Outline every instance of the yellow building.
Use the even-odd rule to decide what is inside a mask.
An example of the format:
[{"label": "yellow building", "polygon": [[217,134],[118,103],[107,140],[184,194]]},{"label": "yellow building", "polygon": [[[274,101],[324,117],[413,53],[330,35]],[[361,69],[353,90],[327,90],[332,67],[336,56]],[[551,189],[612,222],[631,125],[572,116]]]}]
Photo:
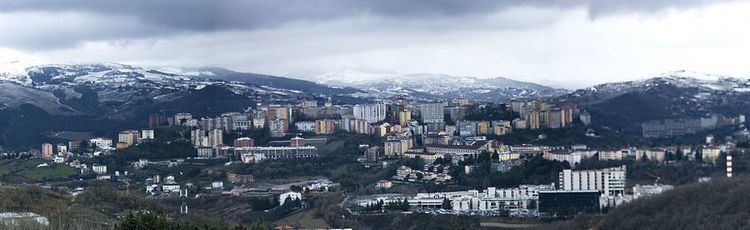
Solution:
[{"label": "yellow building", "polygon": [[487,135],[489,134],[490,126],[490,122],[488,121],[478,121],[477,124],[477,135]]},{"label": "yellow building", "polygon": [[508,134],[512,132],[512,128],[511,123],[510,121],[496,121],[492,122],[492,130],[494,135],[499,136]]},{"label": "yellow building", "polygon": [[383,137],[387,135],[390,129],[390,125],[388,123],[384,123],[376,127],[376,132],[375,132],[378,136]]},{"label": "yellow building", "polygon": [[542,111],[546,110],[547,105],[546,104],[544,101],[540,100],[536,99],[538,100],[534,100],[529,103],[529,108],[532,110]]},{"label": "yellow building", "polygon": [[47,158],[48,159],[53,157],[54,153],[53,145],[49,143],[45,143],[43,144],[42,145],[42,151],[41,149],[42,156],[43,158]]},{"label": "yellow building", "polygon": [[118,138],[118,142],[126,143],[128,145],[126,146],[131,146],[135,144],[140,136],[140,135],[139,131],[133,130],[127,130],[119,133]]},{"label": "yellow building", "polygon": [[542,120],[541,118],[542,116],[541,112],[539,111],[534,110],[526,114],[526,115],[525,119],[527,123],[527,127],[530,129],[540,129]]},{"label": "yellow building", "polygon": [[721,148],[712,146],[708,146],[710,147],[705,147],[701,149],[702,161],[705,162],[716,163],[716,161],[721,153]]},{"label": "yellow building", "polygon": [[406,126],[408,121],[412,119],[411,116],[411,112],[409,111],[403,111],[399,112],[399,124],[402,126]]}]

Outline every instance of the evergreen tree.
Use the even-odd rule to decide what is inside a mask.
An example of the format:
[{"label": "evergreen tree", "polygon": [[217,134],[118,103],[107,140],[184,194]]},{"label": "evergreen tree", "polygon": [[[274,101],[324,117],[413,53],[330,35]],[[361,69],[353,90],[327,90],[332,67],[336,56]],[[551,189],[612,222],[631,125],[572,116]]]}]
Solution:
[{"label": "evergreen tree", "polygon": [[446,198],[444,198],[443,201],[442,206],[441,208],[445,210],[451,210],[452,208],[452,204],[450,200]]},{"label": "evergreen tree", "polygon": [[261,221],[256,221],[258,222],[254,222],[250,227],[250,230],[268,230],[269,228],[266,224]]},{"label": "evergreen tree", "polygon": [[115,225],[114,229],[119,230],[145,229],[168,229],[174,227],[164,219],[154,214],[143,211],[140,212],[129,212],[120,222]]},{"label": "evergreen tree", "polygon": [[680,161],[683,160],[684,154],[681,149],[681,148],[678,147],[675,153],[675,156],[676,160]]},{"label": "evergreen tree", "polygon": [[527,209],[532,210],[536,209],[537,207],[537,201],[535,200],[529,200],[529,203],[527,205]]},{"label": "evergreen tree", "polygon": [[695,155],[695,161],[698,162],[703,162],[703,156],[702,151],[698,151]]},{"label": "evergreen tree", "polygon": [[401,209],[402,211],[406,211],[410,210],[410,206],[407,199],[404,199],[401,204]]}]

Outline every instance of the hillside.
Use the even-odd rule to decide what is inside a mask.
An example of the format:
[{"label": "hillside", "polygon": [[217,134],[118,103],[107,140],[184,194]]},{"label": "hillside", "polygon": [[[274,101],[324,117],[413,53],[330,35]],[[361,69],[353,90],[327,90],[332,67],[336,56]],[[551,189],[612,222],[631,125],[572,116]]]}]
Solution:
[{"label": "hillside", "polygon": [[364,97],[386,98],[403,97],[414,100],[428,101],[442,99],[452,99],[460,97],[465,97],[472,100],[505,102],[510,99],[525,98],[548,97],[561,95],[567,92],[566,90],[558,89],[533,83],[518,81],[502,77],[486,78],[480,78],[468,76],[455,76],[443,74],[406,74],[384,73],[369,73],[351,70],[340,70],[326,73],[312,78],[317,83],[339,87],[350,87],[365,91],[356,95]]},{"label": "hillside", "polygon": [[612,210],[603,217],[582,216],[570,221],[543,226],[547,229],[579,229],[583,228],[602,229],[745,229],[750,223],[750,200],[748,196],[750,192],[750,177],[742,176],[729,179],[725,178],[715,178],[711,182],[688,185],[671,190],[654,197],[642,199],[623,205]]},{"label": "hillside", "polygon": [[15,227],[4,225],[0,225],[2,229],[109,229],[108,225],[116,220],[113,216],[106,214],[101,211],[85,205],[81,205],[74,197],[63,193],[45,190],[39,187],[33,186],[22,186],[12,187],[6,186],[0,188],[0,209],[4,212],[32,212],[47,218],[50,224],[49,228],[45,228],[33,223],[23,223]]},{"label": "hillside", "polygon": [[324,85],[309,81],[275,76],[263,74],[247,73],[238,72],[220,68],[201,68],[202,71],[211,73],[212,74],[207,76],[212,79],[227,81],[235,81],[258,85],[263,85],[272,87],[299,91],[303,91],[308,93],[329,95],[348,94],[356,93],[361,91],[351,88],[329,87]]},{"label": "hillside", "polygon": [[750,192],[750,177],[739,177],[731,179],[719,179],[710,183],[690,185],[667,192],[662,195],[648,199],[640,200],[613,210],[597,227],[603,229],[739,229],[747,226],[750,219],[750,200],[748,196]]},{"label": "hillside", "polygon": [[198,117],[213,116],[230,111],[242,111],[259,103],[268,104],[296,104],[300,98],[321,100],[331,96],[335,102],[357,102],[362,100],[345,95],[357,90],[334,88],[307,81],[273,76],[236,72],[218,68],[192,69],[157,68],[133,66],[114,63],[68,64],[52,64],[35,61],[0,64],[0,115],[5,118],[0,123],[0,149],[22,150],[26,148],[39,146],[42,142],[64,142],[64,139],[48,138],[54,133],[66,131],[90,132],[96,135],[113,135],[122,129],[144,127],[149,113],[171,114],[188,111]]},{"label": "hillside", "polygon": [[710,113],[718,113],[727,115],[750,114],[750,80],[682,71],[677,71],[663,74],[643,80],[602,84],[583,89],[577,90],[569,94],[556,98],[556,101],[565,102],[573,102],[579,105],[580,109],[588,111],[592,116],[592,122],[599,125],[612,127],[633,134],[638,134],[642,122],[652,120],[672,118],[694,118],[704,116]]}]

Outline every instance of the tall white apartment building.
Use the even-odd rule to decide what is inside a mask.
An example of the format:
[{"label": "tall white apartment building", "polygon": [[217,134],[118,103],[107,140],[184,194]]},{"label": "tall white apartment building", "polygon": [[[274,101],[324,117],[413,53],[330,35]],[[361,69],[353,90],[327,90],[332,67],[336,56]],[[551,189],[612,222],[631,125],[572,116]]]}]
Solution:
[{"label": "tall white apartment building", "polygon": [[626,166],[622,166],[598,170],[589,170],[573,171],[569,169],[566,169],[559,173],[559,189],[568,191],[575,190],[599,190],[604,195],[613,196],[620,195],[624,195],[626,178]]},{"label": "tall white apartment building", "polygon": [[363,119],[370,123],[376,123],[385,120],[386,116],[386,104],[367,104],[365,105],[355,105],[353,108],[353,116],[357,119]]},{"label": "tall white apartment building", "polygon": [[420,107],[420,113],[422,120],[423,123],[435,123],[444,122],[444,105],[441,103],[430,103],[426,104],[422,104]]}]

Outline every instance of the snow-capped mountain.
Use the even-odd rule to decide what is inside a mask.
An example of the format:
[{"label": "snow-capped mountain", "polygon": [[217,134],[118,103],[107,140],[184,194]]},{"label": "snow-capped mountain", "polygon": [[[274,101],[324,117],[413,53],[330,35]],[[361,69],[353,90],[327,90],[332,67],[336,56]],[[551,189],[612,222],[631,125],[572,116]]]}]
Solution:
[{"label": "snow-capped mountain", "polygon": [[628,130],[637,133],[641,123],[646,121],[673,118],[693,118],[705,116],[709,114],[719,114],[735,116],[741,114],[750,114],[750,80],[724,76],[686,71],[681,70],[659,74],[646,79],[640,80],[602,84],[578,90],[566,95],[556,98],[556,100],[563,102],[567,101],[576,103],[581,109],[589,111],[592,115],[592,119],[597,123],[624,130]]},{"label": "snow-capped mountain", "polygon": [[351,87],[366,91],[358,95],[364,97],[371,97],[388,98],[399,96],[420,100],[448,99],[462,96],[477,100],[494,101],[502,101],[515,98],[544,97],[558,96],[568,91],[532,83],[517,81],[500,77],[486,79],[466,76],[454,76],[443,74],[406,74],[384,73],[370,73],[351,70],[342,70],[330,72],[314,77],[313,80],[319,83],[339,87]]},{"label": "snow-capped mountain", "polygon": [[310,82],[280,77],[235,72],[218,68],[202,68],[198,69],[180,68],[151,68],[112,63],[76,64],[52,64],[33,61],[19,61],[0,64],[0,96],[0,108],[14,108],[24,104],[31,104],[41,108],[51,114],[86,114],[86,109],[72,102],[94,98],[98,104],[89,106],[105,108],[95,112],[104,112],[111,117],[124,119],[132,114],[124,112],[134,112],[132,107],[139,107],[145,104],[164,103],[177,99],[191,92],[201,90],[209,86],[215,86],[246,99],[255,101],[266,100],[291,100],[295,97],[310,95],[297,89],[309,88],[324,92],[330,91],[336,94],[336,89],[327,88]]},{"label": "snow-capped mountain", "polygon": [[124,129],[144,126],[150,114],[156,113],[170,115],[180,112],[190,112],[196,117],[214,116],[230,111],[241,111],[258,103],[295,104],[300,98],[322,100],[331,97],[336,100],[356,101],[361,100],[341,95],[356,91],[328,87],[307,81],[267,75],[236,72],[219,68],[176,68],[144,67],[111,63],[77,64],[63,64],[39,62],[16,61],[0,64],[0,118],[0,147],[25,147],[38,145],[40,140],[62,141],[59,136],[50,137],[51,133],[66,131],[90,132],[99,135],[110,135]]},{"label": "snow-capped mountain", "polygon": [[745,93],[750,91],[750,80],[719,75],[695,72],[683,70],[678,70],[659,74],[645,79],[632,81],[609,83],[602,84],[582,89],[577,90],[564,97],[590,102],[604,100],[624,94],[638,92],[645,92],[663,86],[668,86],[686,89],[691,89],[699,92],[691,96],[697,100],[704,98],[709,94]]}]

